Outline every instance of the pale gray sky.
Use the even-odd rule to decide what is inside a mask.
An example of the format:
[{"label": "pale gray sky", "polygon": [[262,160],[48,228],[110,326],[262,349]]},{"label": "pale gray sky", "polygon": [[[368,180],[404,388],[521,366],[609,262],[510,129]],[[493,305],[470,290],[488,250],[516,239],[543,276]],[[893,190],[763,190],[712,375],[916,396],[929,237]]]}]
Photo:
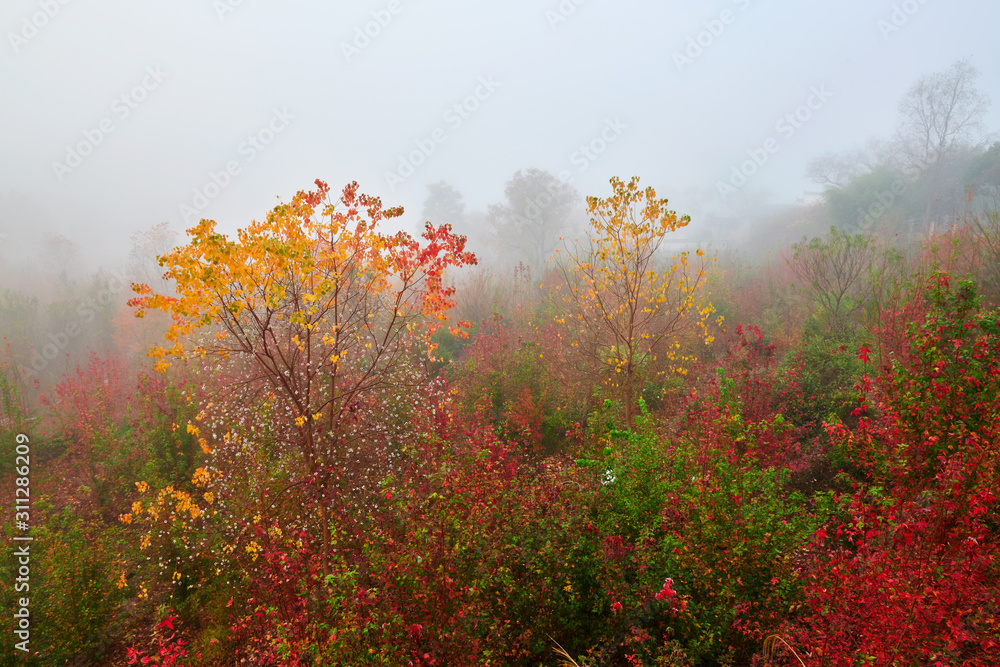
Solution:
[{"label": "pale gray sky", "polygon": [[[850,148],[893,131],[898,99],[917,78],[967,56],[981,72],[980,88],[995,100],[985,124],[1000,130],[1000,3],[984,0],[844,0],[840,2],[737,0],[658,2],[635,0],[507,0],[503,2],[407,0],[322,3],[309,0],[180,0],[149,2],[114,0],[6,0],[0,12],[2,104],[0,108],[0,260],[8,262],[36,257],[41,233],[65,233],[93,258],[118,265],[128,250],[128,234],[166,220],[180,230],[207,216],[230,232],[321,177],[335,189],[354,179],[388,204],[406,206],[409,227],[415,230],[427,183],[446,179],[478,209],[502,199],[504,184],[517,169],[535,167],[566,174],[582,194],[606,195],[609,177],[638,175],[683,214],[720,206],[715,185],[770,138],[778,147],[745,187],[789,204],[813,187],[803,175],[808,160],[824,151]],[[797,127],[776,123],[809,101],[814,107]],[[420,165],[400,171],[401,156]],[[586,158],[581,146],[604,151]]]}]

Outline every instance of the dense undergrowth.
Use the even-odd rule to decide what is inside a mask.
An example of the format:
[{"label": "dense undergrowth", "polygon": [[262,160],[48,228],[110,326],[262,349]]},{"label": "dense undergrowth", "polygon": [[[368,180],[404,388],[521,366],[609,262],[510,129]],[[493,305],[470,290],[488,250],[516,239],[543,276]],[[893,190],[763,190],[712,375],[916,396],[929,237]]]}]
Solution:
[{"label": "dense undergrowth", "polygon": [[[158,346],[163,329],[116,317],[116,344],[92,353],[62,378],[45,380],[17,361],[17,341],[10,341],[0,376],[4,488],[14,489],[14,435],[27,434],[31,444],[31,654],[6,654],[2,664],[319,665],[752,665],[992,665],[1000,651],[1000,505],[1000,332],[995,293],[978,294],[978,271],[994,262],[960,229],[931,238],[905,258],[884,239],[832,232],[751,267],[719,262],[682,287],[670,337],[649,342],[667,324],[638,312],[635,337],[609,343],[597,325],[615,318],[565,295],[578,277],[601,273],[583,261],[540,277],[479,273],[466,294],[433,282],[463,258],[461,240],[428,226],[424,245],[356,226],[357,209],[331,224],[367,263],[350,277],[368,298],[404,288],[410,271],[426,271],[413,302],[395,301],[402,327],[386,320],[381,301],[349,326],[387,334],[327,349],[300,333],[323,327],[314,308],[347,283],[329,281],[330,264],[348,255],[312,255],[307,234],[297,240],[258,230],[257,259],[294,256],[300,271],[256,307],[292,314],[261,336],[289,356],[239,356],[239,322],[253,307],[241,305],[237,271],[222,278],[237,297],[217,309],[192,287],[190,266],[221,266],[237,252],[201,228],[199,253],[169,258],[185,310],[140,288],[139,308],[210,322],[209,335],[194,327],[176,331],[196,352],[160,351],[161,373],[121,342],[138,338]],[[476,308],[489,291],[493,313],[452,332],[419,327],[424,317]],[[315,192],[274,211],[275,229],[321,203]],[[16,608],[17,562],[10,558],[2,570],[4,610]],[[654,306],[676,283],[614,298]],[[845,256],[865,260],[848,284],[831,284]],[[634,278],[647,270],[635,253],[618,258]],[[280,371],[276,359],[309,380],[300,387]],[[641,247],[658,233],[652,224],[632,237]],[[4,515],[5,537],[17,533],[11,506]],[[14,618],[5,613],[4,632],[11,644]],[[688,265],[655,264],[670,276]],[[333,361],[308,361],[317,349]]]}]

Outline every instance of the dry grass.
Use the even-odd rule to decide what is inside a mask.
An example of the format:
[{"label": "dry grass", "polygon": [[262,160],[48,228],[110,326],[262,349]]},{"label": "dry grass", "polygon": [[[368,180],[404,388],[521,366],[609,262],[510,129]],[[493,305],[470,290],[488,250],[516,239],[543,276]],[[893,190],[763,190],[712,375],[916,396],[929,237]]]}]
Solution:
[{"label": "dry grass", "polygon": [[550,640],[555,644],[554,652],[562,658],[559,663],[559,667],[581,667],[555,639],[549,636]]},{"label": "dry grass", "polygon": [[771,635],[764,640],[763,647],[763,657],[768,664],[776,657],[778,649],[778,643],[783,644],[785,648],[793,654],[801,666],[805,667],[805,664],[793,647],[783,638],[779,635]]}]

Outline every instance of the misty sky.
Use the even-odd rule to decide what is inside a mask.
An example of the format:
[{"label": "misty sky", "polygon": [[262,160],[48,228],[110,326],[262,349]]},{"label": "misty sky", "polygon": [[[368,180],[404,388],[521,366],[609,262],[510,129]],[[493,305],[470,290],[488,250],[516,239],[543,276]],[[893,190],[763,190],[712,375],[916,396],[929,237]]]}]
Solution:
[{"label": "misty sky", "polygon": [[[898,100],[917,78],[966,57],[982,72],[978,87],[993,98],[986,127],[1000,130],[1000,2],[913,0],[646,2],[631,0],[386,1],[344,2],[237,0],[179,0],[151,2],[108,0],[5,0],[1,12],[0,78],[3,94],[0,110],[0,262],[29,262],[40,253],[39,239],[44,233],[68,235],[93,260],[118,266],[128,251],[130,233],[168,220],[180,231],[209,216],[230,233],[320,177],[336,189],[353,179],[388,205],[405,205],[409,227],[415,230],[428,183],[446,179],[477,209],[502,200],[504,184],[517,169],[536,167],[567,177],[582,194],[607,195],[609,177],[639,175],[682,214],[721,207],[715,184],[770,138],[779,146],[745,187],[749,191],[768,191],[775,203],[791,203],[815,187],[803,175],[808,160],[825,151],[848,149],[893,131]],[[777,122],[810,100],[808,120],[779,128]],[[413,173],[399,161],[415,155]],[[604,150],[586,157],[583,145]]]}]

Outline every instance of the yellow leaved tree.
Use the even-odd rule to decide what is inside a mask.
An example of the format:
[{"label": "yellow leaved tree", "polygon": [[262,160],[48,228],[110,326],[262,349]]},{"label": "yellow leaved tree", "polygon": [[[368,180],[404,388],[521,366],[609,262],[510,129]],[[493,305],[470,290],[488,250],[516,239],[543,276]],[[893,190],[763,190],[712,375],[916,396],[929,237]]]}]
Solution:
[{"label": "yellow leaved tree", "polygon": [[[140,317],[149,310],[165,311],[173,320],[166,337],[170,344],[149,351],[163,371],[172,359],[192,359],[214,376],[225,392],[212,415],[199,415],[197,424],[189,425],[207,451],[215,447],[246,451],[247,439],[266,440],[272,468],[260,477],[279,471],[288,483],[278,494],[297,487],[300,506],[319,515],[308,528],[320,530],[324,575],[329,573],[331,503],[343,507],[352,481],[371,482],[365,463],[391,458],[401,436],[392,431],[407,421],[398,396],[423,393],[429,380],[420,363],[434,352],[430,336],[447,323],[454,289],[442,280],[447,268],[476,262],[474,254],[465,251],[465,237],[453,234],[448,226],[425,225],[423,243],[404,232],[382,233],[378,223],[402,215],[402,207],[383,209],[379,198],[358,193],[357,182],[345,187],[337,203],[330,201],[328,185],[316,180],[317,191],[302,192],[272,210],[263,222],[254,221],[233,240],[215,231],[215,221],[203,220],[189,232],[190,243],[158,258],[167,279],[173,280],[176,296],[154,294],[147,285],[132,285],[139,296],[131,301]],[[258,422],[237,435],[235,423]],[[225,433],[209,433],[218,424]]]},{"label": "yellow leaved tree", "polygon": [[701,291],[705,280],[706,255],[701,248],[662,259],[657,253],[666,235],[687,225],[691,220],[667,209],[667,199],[657,199],[654,188],[639,189],[639,177],[633,177],[627,185],[617,177],[610,179],[614,194],[607,198],[587,197],[591,231],[586,242],[577,241],[556,252],[564,281],[560,288],[565,308],[558,321],[567,327],[571,345],[585,357],[587,367],[599,373],[602,382],[618,394],[624,406],[627,422],[632,425],[636,414],[636,400],[646,381],[671,370],[685,373],[689,358],[681,356],[680,334],[691,326],[706,344],[713,340],[706,323],[714,309]]}]

